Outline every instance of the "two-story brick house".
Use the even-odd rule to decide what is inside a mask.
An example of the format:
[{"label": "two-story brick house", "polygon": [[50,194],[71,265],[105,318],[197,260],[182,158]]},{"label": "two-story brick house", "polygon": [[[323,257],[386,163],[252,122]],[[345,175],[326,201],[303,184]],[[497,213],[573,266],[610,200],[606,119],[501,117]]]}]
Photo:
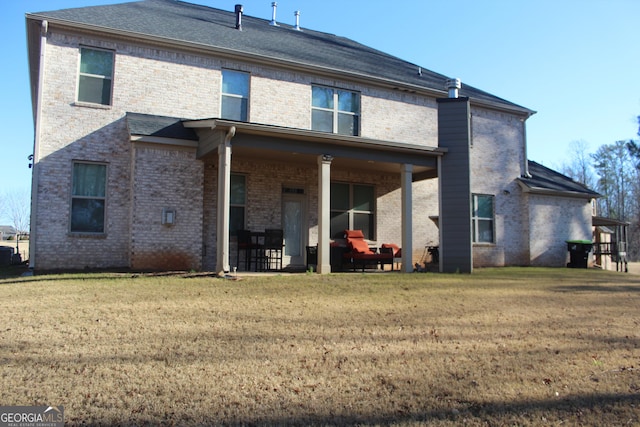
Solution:
[{"label": "two-story brick house", "polygon": [[31,266],[37,270],[99,268],[229,270],[236,267],[235,230],[284,229],[285,239],[284,266],[304,266],[305,246],[318,245],[318,272],[330,272],[330,246],[347,229],[361,229],[371,242],[401,244],[403,271],[412,271],[414,263],[422,261],[426,245],[440,245],[442,271],[470,271],[475,266],[530,265],[564,265],[567,256],[564,240],[590,238],[590,199],[596,194],[582,187],[559,188],[532,175],[526,155],[525,122],[533,111],[433,72],[345,38],[244,15],[241,7],[228,11],[172,0],[147,0],[138,2],[26,14],[35,134],[32,204]]}]

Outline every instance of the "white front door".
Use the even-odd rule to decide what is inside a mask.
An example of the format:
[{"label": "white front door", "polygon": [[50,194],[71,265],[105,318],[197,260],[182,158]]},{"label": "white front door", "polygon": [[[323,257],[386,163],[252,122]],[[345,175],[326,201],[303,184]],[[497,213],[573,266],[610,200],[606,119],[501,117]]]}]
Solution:
[{"label": "white front door", "polygon": [[305,220],[306,216],[306,198],[304,193],[300,194],[283,193],[283,203],[282,210],[283,214],[284,246],[283,266],[305,266],[306,234]]}]

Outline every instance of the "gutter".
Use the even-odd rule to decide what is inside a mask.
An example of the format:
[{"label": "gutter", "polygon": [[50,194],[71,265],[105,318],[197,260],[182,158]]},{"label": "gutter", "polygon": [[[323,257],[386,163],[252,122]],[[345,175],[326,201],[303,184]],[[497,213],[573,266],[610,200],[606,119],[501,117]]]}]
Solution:
[{"label": "gutter", "polygon": [[220,119],[204,119],[200,120],[184,120],[183,124],[185,128],[215,129],[226,130],[234,127],[238,133],[268,136],[277,136],[281,138],[327,143],[341,146],[362,148],[364,144],[377,149],[409,154],[429,154],[435,156],[442,156],[448,151],[446,148],[420,145],[409,145],[403,143],[352,136],[321,132],[317,131],[282,127],[252,123],[237,122]]},{"label": "gutter", "polygon": [[129,136],[132,143],[142,143],[157,144],[161,145],[181,147],[185,148],[198,149],[198,141],[171,138],[163,137],[158,137],[146,135],[135,135],[133,134]]},{"label": "gutter", "polygon": [[528,179],[532,178],[529,169],[528,150],[528,146],[526,126],[524,119],[522,122],[523,144],[522,143],[523,148],[523,168],[524,174],[523,172],[523,177]]},{"label": "gutter", "polygon": [[562,197],[578,198],[583,199],[590,200],[596,198],[602,197],[602,195],[595,193],[587,193],[574,191],[562,190],[557,190],[539,187],[532,187],[523,182],[522,180],[518,179],[517,181],[521,188],[524,193],[553,196]]}]

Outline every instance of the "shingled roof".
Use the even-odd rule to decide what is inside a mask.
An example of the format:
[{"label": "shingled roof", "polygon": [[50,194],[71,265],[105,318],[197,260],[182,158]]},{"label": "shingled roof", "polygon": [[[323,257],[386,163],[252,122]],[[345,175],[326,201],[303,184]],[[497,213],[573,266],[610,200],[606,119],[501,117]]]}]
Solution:
[{"label": "shingled roof", "polygon": [[570,196],[589,199],[600,197],[601,195],[578,182],[560,173],[546,167],[534,161],[528,160],[528,168],[530,177],[523,177],[519,178],[519,182],[524,191],[533,193],[544,194]]},{"label": "shingled roof", "polygon": [[[436,95],[446,96],[445,83],[449,77],[429,70],[346,38],[305,28],[301,32],[286,24],[271,27],[268,20],[242,15],[242,31],[235,29],[235,12],[174,0],[145,0],[134,2],[110,5],[85,7],[27,14],[27,18],[36,21],[47,19],[52,24],[61,24],[114,33],[120,33],[170,43],[186,44],[193,47],[229,54],[242,58],[273,62],[295,68],[305,68],[319,72],[344,75],[353,79],[371,80],[404,90],[427,91]],[[481,104],[512,111],[519,114],[532,115],[533,111],[470,86],[463,84],[459,94]]]},{"label": "shingled roof", "polygon": [[127,125],[131,135],[146,136],[150,136],[175,139],[181,139],[195,141],[199,140],[194,130],[185,128],[182,123],[183,119],[163,116],[142,114],[127,112],[126,115]]}]

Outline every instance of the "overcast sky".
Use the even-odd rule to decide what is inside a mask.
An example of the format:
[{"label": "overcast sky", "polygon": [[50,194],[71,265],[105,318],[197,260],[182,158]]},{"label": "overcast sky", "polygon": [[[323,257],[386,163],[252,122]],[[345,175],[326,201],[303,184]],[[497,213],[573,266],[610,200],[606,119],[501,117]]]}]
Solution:
[{"label": "overcast sky", "polygon": [[[640,0],[409,0],[394,2],[386,0],[282,0],[278,2],[277,21],[294,24],[294,10],[300,10],[301,26],[346,37],[448,76],[460,78],[463,82],[538,112],[527,121],[528,154],[530,159],[557,168],[570,157],[569,146],[572,141],[584,140],[591,149],[620,140],[637,139],[637,117],[640,113]],[[33,149],[33,124],[26,54],[25,13],[122,2],[105,0],[20,0],[4,2],[0,29],[5,48],[1,79],[3,131],[0,172],[0,194],[9,191],[29,192],[31,176],[27,158]],[[271,19],[271,0],[195,0],[191,2],[233,11],[235,3],[243,3],[245,14],[266,19]]]}]

